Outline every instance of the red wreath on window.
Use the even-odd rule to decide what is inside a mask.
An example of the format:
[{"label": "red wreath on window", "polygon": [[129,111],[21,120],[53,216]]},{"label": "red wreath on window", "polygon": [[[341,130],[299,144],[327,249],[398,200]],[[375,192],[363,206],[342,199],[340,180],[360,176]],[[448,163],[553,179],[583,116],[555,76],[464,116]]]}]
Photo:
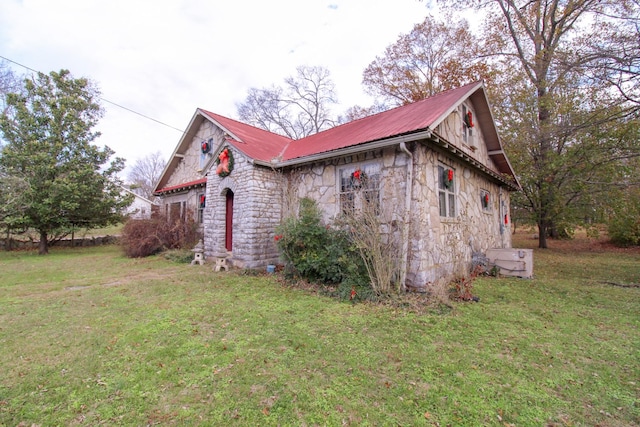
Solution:
[{"label": "red wreath on window", "polygon": [[449,188],[453,185],[454,173],[453,169],[448,169],[444,171],[444,176],[443,178],[445,187]]},{"label": "red wreath on window", "polygon": [[211,150],[211,146],[209,142],[205,141],[203,141],[201,145],[202,153],[206,154],[207,153]]},{"label": "red wreath on window", "polygon": [[468,111],[467,114],[467,126],[470,128],[474,127],[472,111]]},{"label": "red wreath on window", "polygon": [[490,194],[486,193],[485,194],[484,200],[486,205],[488,206],[489,202],[489,195]]},{"label": "red wreath on window", "polygon": [[206,197],[205,195],[201,195],[200,198],[200,206],[201,208],[205,208],[206,204],[205,206],[206,201]]}]

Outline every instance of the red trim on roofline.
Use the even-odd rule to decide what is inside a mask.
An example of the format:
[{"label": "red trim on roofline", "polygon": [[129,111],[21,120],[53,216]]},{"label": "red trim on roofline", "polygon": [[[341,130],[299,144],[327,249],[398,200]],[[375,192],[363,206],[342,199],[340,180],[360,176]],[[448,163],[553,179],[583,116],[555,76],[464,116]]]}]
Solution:
[{"label": "red trim on roofline", "polygon": [[190,187],[202,186],[206,185],[207,179],[206,177],[197,180],[173,186],[163,188],[155,191],[154,194],[158,194],[177,191],[192,188]]}]

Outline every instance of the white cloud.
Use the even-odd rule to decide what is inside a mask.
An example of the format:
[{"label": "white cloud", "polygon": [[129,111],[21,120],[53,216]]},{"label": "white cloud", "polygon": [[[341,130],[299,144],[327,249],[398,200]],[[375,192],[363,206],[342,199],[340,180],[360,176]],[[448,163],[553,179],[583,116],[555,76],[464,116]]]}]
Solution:
[{"label": "white cloud", "polygon": [[[366,105],[372,101],[364,95],[361,83],[362,73],[366,66],[402,33],[406,33],[428,14],[427,3],[416,0],[274,0],[270,1],[252,0],[219,1],[203,0],[55,0],[3,0],[0,5],[0,55],[43,72],[67,68],[76,76],[87,76],[98,83],[104,98],[180,129],[185,129],[196,107],[201,107],[229,117],[236,117],[235,105],[245,99],[248,88],[278,85],[300,65],[323,65],[331,71],[340,102],[340,112],[355,104]],[[130,163],[158,149],[168,158],[180,136],[179,132],[105,102],[106,114],[99,127],[102,132],[101,143],[109,146]]]}]

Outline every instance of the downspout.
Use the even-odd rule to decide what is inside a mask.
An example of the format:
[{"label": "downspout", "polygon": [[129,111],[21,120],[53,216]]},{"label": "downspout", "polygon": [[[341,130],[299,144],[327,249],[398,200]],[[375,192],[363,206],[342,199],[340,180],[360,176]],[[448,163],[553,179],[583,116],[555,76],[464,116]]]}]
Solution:
[{"label": "downspout", "polygon": [[407,169],[407,177],[405,191],[405,209],[403,218],[402,241],[402,254],[400,276],[400,286],[402,291],[406,291],[406,283],[408,264],[409,234],[412,193],[413,171],[413,154],[408,150],[404,141],[400,141],[399,148],[408,155]]},{"label": "downspout", "polygon": [[503,190],[501,185],[499,188],[499,226],[501,242],[501,247],[505,249],[505,231],[506,233],[504,221],[505,209],[503,198]]}]

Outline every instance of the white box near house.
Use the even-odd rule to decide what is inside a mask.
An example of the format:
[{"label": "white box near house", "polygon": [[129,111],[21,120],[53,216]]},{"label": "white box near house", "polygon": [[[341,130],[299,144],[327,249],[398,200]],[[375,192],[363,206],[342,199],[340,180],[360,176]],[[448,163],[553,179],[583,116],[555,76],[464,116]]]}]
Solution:
[{"label": "white box near house", "polygon": [[533,249],[519,249],[515,248],[505,249],[497,249],[488,249],[486,255],[489,262],[489,269],[491,269],[494,265],[499,268],[499,274],[507,276],[514,276],[524,278],[533,278]]}]

